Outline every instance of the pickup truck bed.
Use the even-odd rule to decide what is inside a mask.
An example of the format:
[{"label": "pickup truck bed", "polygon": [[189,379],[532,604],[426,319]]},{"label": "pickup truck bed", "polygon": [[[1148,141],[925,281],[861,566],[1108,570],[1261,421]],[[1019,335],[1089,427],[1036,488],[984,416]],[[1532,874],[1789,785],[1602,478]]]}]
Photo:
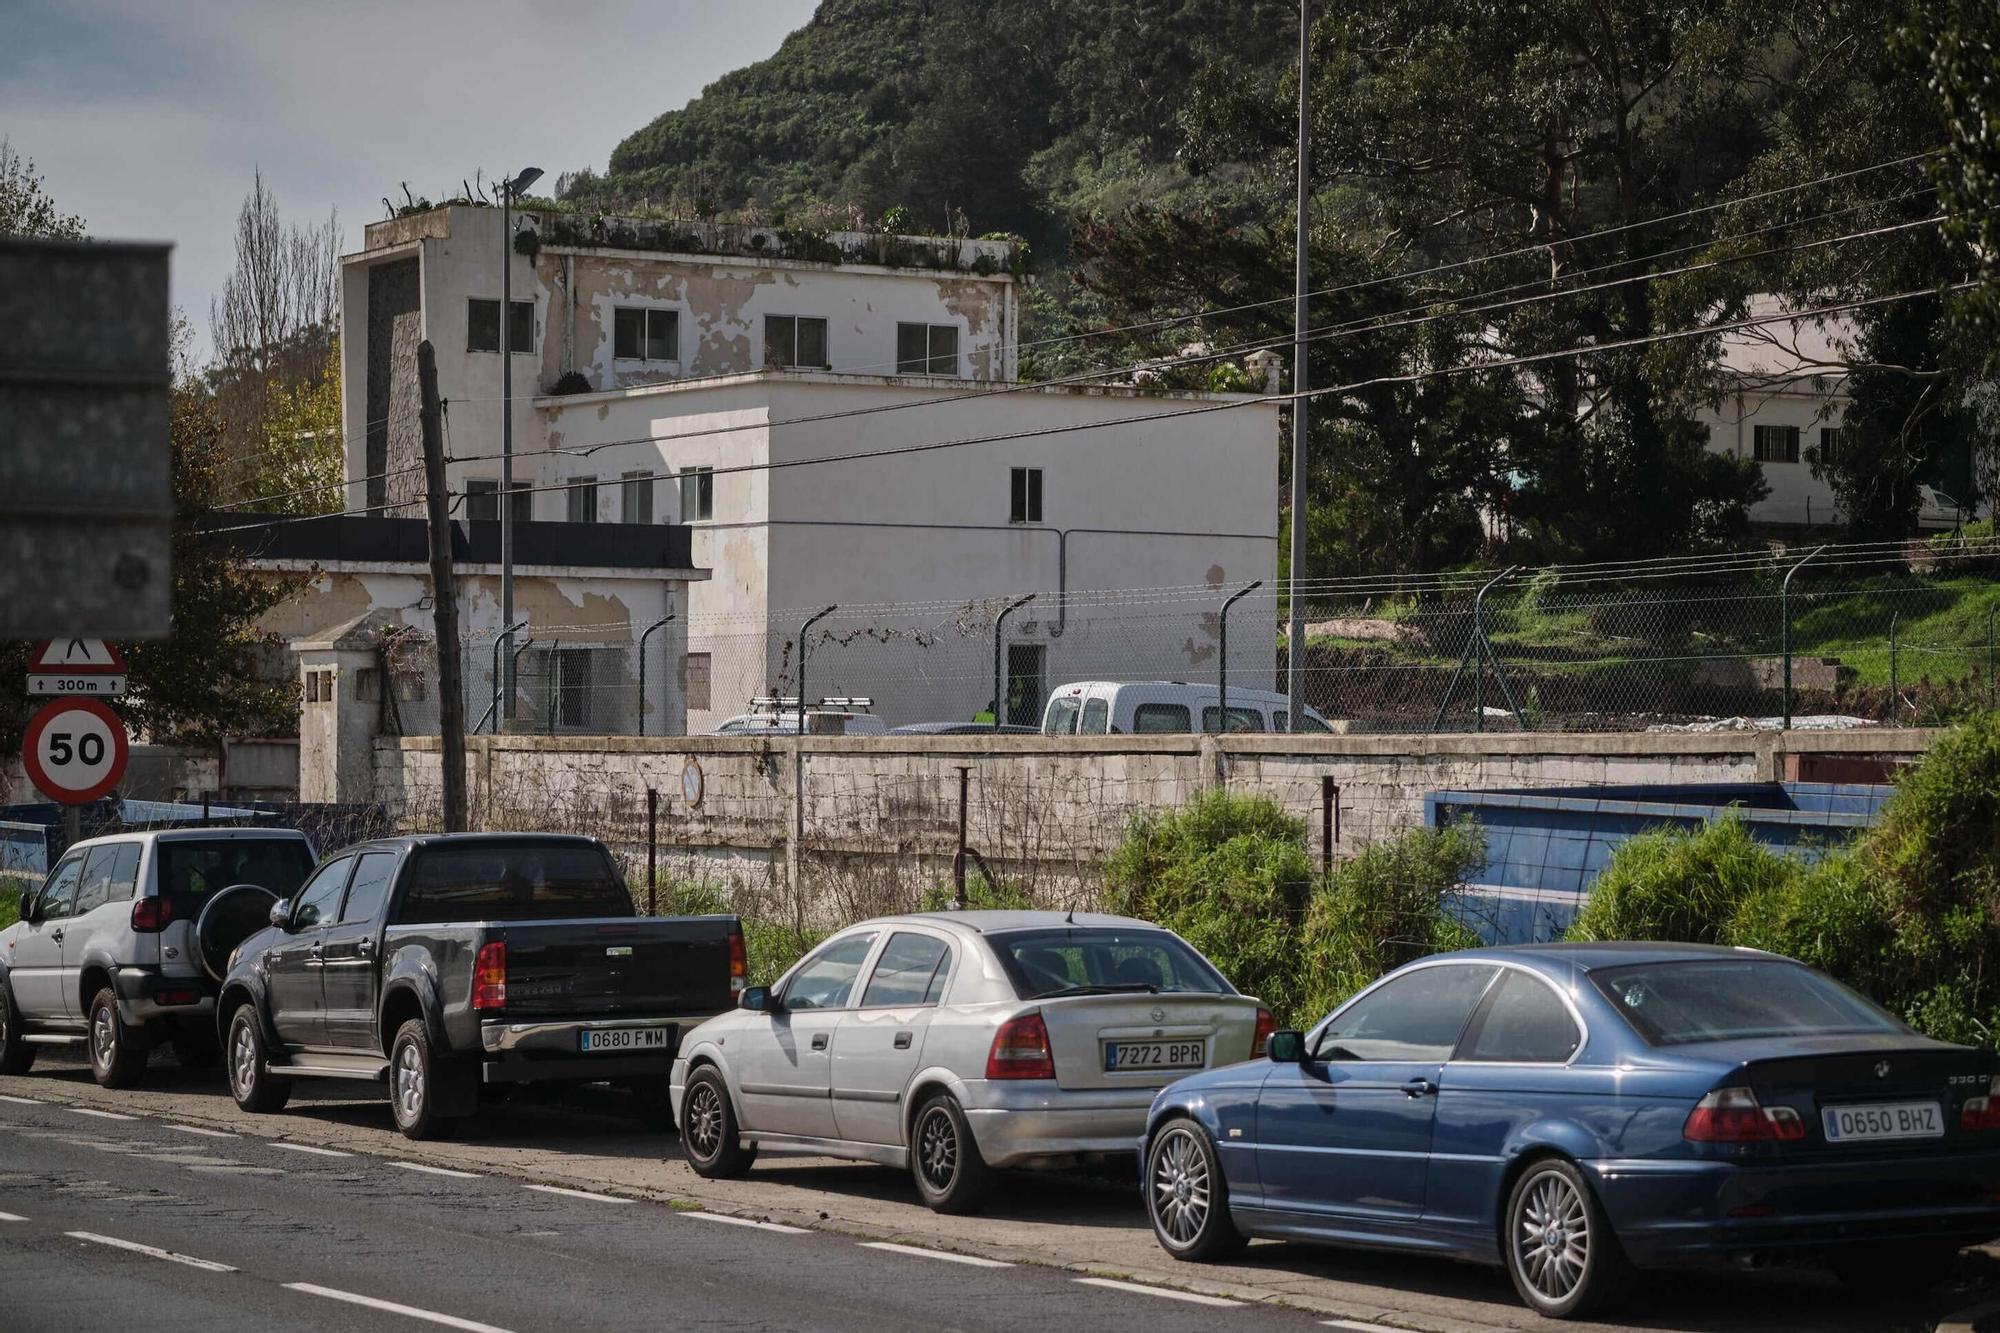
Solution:
[{"label": "pickup truck bed", "polygon": [[648,1124],[671,1122],[666,1086],[681,1034],[709,1016],[734,1008],[745,980],[741,925],[734,916],[640,918],[607,850],[595,840],[544,835],[491,834],[395,838],[359,845],[330,858],[234,957],[217,1007],[234,1097],[245,1110],[278,1110],[299,1077],[387,1080],[398,1126],[413,1137],[428,1137],[475,1108],[483,1084],[612,1081],[631,1087]]}]

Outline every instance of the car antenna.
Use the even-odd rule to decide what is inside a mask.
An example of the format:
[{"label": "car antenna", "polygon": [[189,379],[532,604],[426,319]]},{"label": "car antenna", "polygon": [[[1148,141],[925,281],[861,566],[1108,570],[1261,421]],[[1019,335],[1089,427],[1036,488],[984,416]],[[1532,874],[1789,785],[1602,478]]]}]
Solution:
[{"label": "car antenna", "polygon": [[1068,909],[1066,916],[1066,925],[1074,926],[1074,906],[1073,902]]}]

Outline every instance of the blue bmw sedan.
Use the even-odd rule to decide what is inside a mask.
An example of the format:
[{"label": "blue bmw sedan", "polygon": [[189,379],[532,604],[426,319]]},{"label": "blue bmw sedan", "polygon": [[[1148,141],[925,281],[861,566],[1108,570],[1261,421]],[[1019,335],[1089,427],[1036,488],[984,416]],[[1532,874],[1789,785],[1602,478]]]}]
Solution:
[{"label": "blue bmw sedan", "polygon": [[1565,1319],[1604,1307],[1632,1269],[1786,1257],[1822,1258],[1851,1286],[1882,1293],[1930,1287],[1949,1274],[1960,1248],[2000,1236],[2000,1062],[1990,1053],[1927,1039],[1828,976],[1775,954],[1697,946],[1614,943],[1493,948],[1429,957],[1382,977],[1307,1033],[1274,1033],[1267,1060],[1213,1069],[1169,1085],[1154,1100],[1141,1148],[1144,1192],[1158,1241],[1171,1255],[1196,1261],[1232,1254],[1254,1236],[1397,1248],[1504,1264],[1524,1302],[1544,1315]]}]

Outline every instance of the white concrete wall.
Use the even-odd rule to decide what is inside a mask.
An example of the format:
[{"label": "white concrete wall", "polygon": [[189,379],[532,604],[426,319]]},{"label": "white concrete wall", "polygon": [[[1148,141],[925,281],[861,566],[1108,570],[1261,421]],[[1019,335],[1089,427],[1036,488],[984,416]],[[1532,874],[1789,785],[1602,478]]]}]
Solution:
[{"label": "white concrete wall", "polygon": [[1764,462],[1760,466],[1771,493],[1750,509],[1752,522],[1822,526],[1840,521],[1838,501],[1829,483],[1815,476],[1805,454],[1820,447],[1822,428],[1840,426],[1845,397],[1832,392],[1781,392],[1758,388],[1726,395],[1719,408],[1702,410],[1698,415],[1710,431],[1709,449],[1745,459],[1754,459],[1755,426],[1796,426],[1800,432],[1800,460],[1796,463]]}]

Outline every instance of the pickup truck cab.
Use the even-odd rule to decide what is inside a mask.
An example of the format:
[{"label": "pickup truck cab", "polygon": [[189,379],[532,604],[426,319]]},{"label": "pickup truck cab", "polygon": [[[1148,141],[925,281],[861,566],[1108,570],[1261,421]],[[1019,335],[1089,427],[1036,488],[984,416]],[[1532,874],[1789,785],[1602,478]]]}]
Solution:
[{"label": "pickup truck cab", "polygon": [[296,1078],[386,1081],[397,1126],[410,1138],[438,1137],[476,1108],[482,1087],[542,1082],[616,1082],[632,1089],[647,1124],[671,1124],[667,1084],[681,1034],[709,1016],[732,1009],[745,982],[745,958],[740,923],[734,916],[641,918],[608,850],[594,839],[522,833],[400,837],[359,844],[325,860],[294,896],[272,908],[269,928],[245,940],[230,963],[216,1012],[233,1097],[246,1112],[281,1110]]},{"label": "pickup truck cab", "polygon": [[68,848],[37,889],[23,900],[20,921],[0,931],[0,1074],[26,1074],[40,1048],[83,1047],[97,1083],[120,1089],[142,1080],[152,1050],[171,1045],[183,1067],[213,1067],[217,1053],[212,1014],[229,951],[262,924],[273,902],[292,894],[314,867],[315,853],[310,841],[296,830],[200,828],[125,832],[83,840]]}]

